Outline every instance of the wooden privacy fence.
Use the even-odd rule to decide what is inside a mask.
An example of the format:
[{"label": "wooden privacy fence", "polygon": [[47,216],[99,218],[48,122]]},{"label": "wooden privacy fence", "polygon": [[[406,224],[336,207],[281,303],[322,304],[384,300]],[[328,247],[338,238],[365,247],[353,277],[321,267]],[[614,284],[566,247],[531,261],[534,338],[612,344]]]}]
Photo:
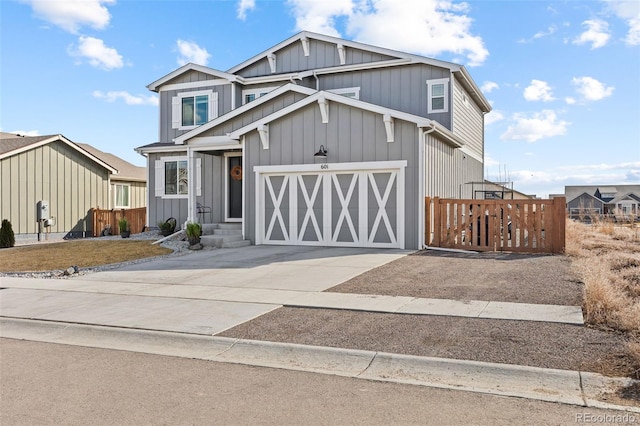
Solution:
[{"label": "wooden privacy fence", "polygon": [[548,200],[531,199],[515,200],[470,200],[433,198],[427,197],[425,201],[425,244],[429,246],[480,251],[504,251],[534,253],[563,253],[565,248],[565,228],[566,224],[565,197],[560,197]]},{"label": "wooden privacy fence", "polygon": [[125,216],[129,223],[131,233],[133,234],[142,232],[146,222],[146,207],[130,209],[121,209],[103,210],[91,208],[91,210],[93,237],[101,236],[104,229],[109,229],[109,233],[112,235],[119,235],[118,220]]}]

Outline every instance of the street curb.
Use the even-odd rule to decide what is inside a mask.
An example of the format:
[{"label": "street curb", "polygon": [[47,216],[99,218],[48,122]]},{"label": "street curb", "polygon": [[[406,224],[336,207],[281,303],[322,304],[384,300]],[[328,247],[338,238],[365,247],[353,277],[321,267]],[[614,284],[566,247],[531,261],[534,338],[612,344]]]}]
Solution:
[{"label": "street curb", "polygon": [[7,338],[172,356],[343,376],[378,381],[400,383],[530,399],[589,407],[612,409],[640,413],[640,407],[612,405],[597,398],[604,392],[611,392],[638,381],[626,378],[611,378],[594,373],[472,361],[404,355],[379,352],[230,338],[158,331],[0,317],[0,337]]}]

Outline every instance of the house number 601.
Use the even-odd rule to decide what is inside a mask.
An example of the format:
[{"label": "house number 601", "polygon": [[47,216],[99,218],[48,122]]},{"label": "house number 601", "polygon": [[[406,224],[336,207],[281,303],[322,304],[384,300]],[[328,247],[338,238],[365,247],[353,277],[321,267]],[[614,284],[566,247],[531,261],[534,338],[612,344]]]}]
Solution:
[{"label": "house number 601", "polygon": [[328,165],[329,164],[322,164],[321,167],[321,169],[327,169],[329,168]]}]

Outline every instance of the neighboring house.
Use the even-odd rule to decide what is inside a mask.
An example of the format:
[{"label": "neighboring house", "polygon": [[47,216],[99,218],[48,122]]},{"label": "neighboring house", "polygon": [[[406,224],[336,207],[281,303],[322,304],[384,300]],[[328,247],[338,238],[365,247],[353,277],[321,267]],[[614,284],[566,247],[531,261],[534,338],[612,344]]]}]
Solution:
[{"label": "neighboring house", "polygon": [[[470,182],[483,181],[484,135],[484,114],[492,109],[464,66],[304,31],[224,72],[189,63],[147,86],[160,95],[160,141],[135,149],[146,157],[149,171],[148,225],[173,216],[180,223],[190,220],[240,223],[244,238],[255,244],[274,244],[414,248],[423,247],[424,196],[472,198]],[[199,205],[211,207],[211,217],[198,215]]]},{"label": "neighboring house", "polygon": [[118,173],[110,176],[110,194],[108,206],[100,208],[113,209],[125,208],[123,209],[146,207],[147,194],[146,181],[146,168],[134,165],[112,154],[103,152],[87,144],[82,143],[78,143],[79,146],[101,160],[117,169]]},{"label": "neighboring house", "polygon": [[[144,184],[139,180],[147,175],[144,168],[134,166],[122,160],[84,144],[77,144],[61,135],[33,136],[20,136],[15,134],[0,132],[0,219],[10,219],[17,241],[36,240],[39,232],[46,233],[46,237],[52,239],[85,237],[91,235],[91,223],[89,212],[91,208],[109,209],[116,206],[116,194],[129,193],[128,200],[132,207],[144,202],[144,191],[140,194],[137,187]],[[39,202],[47,201],[48,207],[45,214],[50,219],[46,223],[38,221]],[[117,185],[130,186],[122,192],[111,189],[112,181]],[[124,180],[117,174],[122,168]]]},{"label": "neighboring house", "polygon": [[576,218],[593,215],[609,215],[621,220],[636,219],[640,218],[640,185],[592,186],[565,186],[565,196],[567,200],[567,207],[570,217]]}]

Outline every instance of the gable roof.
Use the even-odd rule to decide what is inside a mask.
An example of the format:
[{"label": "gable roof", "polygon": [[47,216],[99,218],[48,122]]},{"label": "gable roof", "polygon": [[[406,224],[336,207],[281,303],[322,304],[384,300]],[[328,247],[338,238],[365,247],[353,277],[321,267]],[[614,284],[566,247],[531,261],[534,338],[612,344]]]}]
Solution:
[{"label": "gable roof", "polygon": [[[272,53],[294,43],[300,42],[304,39],[313,39],[321,41],[376,53],[396,58],[396,61],[383,61],[383,66],[405,65],[411,63],[420,63],[448,69],[459,77],[462,83],[474,99],[482,108],[483,112],[489,112],[492,108],[488,101],[484,96],[469,74],[464,66],[449,62],[375,46],[306,31],[303,31],[227,70],[227,73],[234,74],[243,69],[263,59]],[[323,69],[322,72],[338,72],[355,67],[350,65],[344,65]],[[360,64],[356,66],[358,68],[367,68],[376,65],[374,64]],[[304,75],[310,71],[306,71],[298,74]],[[245,80],[251,80],[250,77]]]},{"label": "gable roof", "polygon": [[567,199],[567,204],[571,203],[577,199],[582,197],[585,196],[596,201],[597,204],[603,205],[604,201],[587,192],[583,192],[579,194],[570,199]]},{"label": "gable roof", "polygon": [[63,136],[60,134],[55,135],[33,136],[20,136],[16,135],[12,138],[5,133],[0,138],[0,159],[7,158],[32,149],[51,143],[59,141],[107,169],[111,173],[118,173],[117,169]]},{"label": "gable roof", "polygon": [[146,86],[151,91],[157,92],[160,86],[185,73],[191,71],[197,71],[215,77],[228,80],[230,82],[237,81],[237,76],[232,74],[204,66],[192,63],[188,63]]},{"label": "gable roof", "polygon": [[607,203],[609,203],[614,204],[625,200],[632,199],[636,201],[640,201],[640,196],[632,192],[627,193],[619,195]]},{"label": "gable roof", "polygon": [[118,172],[111,176],[111,180],[120,180],[133,181],[146,182],[146,168],[142,167],[136,166],[112,154],[104,152],[88,144],[80,143],[76,143],[81,147],[103,161],[116,168]]}]

